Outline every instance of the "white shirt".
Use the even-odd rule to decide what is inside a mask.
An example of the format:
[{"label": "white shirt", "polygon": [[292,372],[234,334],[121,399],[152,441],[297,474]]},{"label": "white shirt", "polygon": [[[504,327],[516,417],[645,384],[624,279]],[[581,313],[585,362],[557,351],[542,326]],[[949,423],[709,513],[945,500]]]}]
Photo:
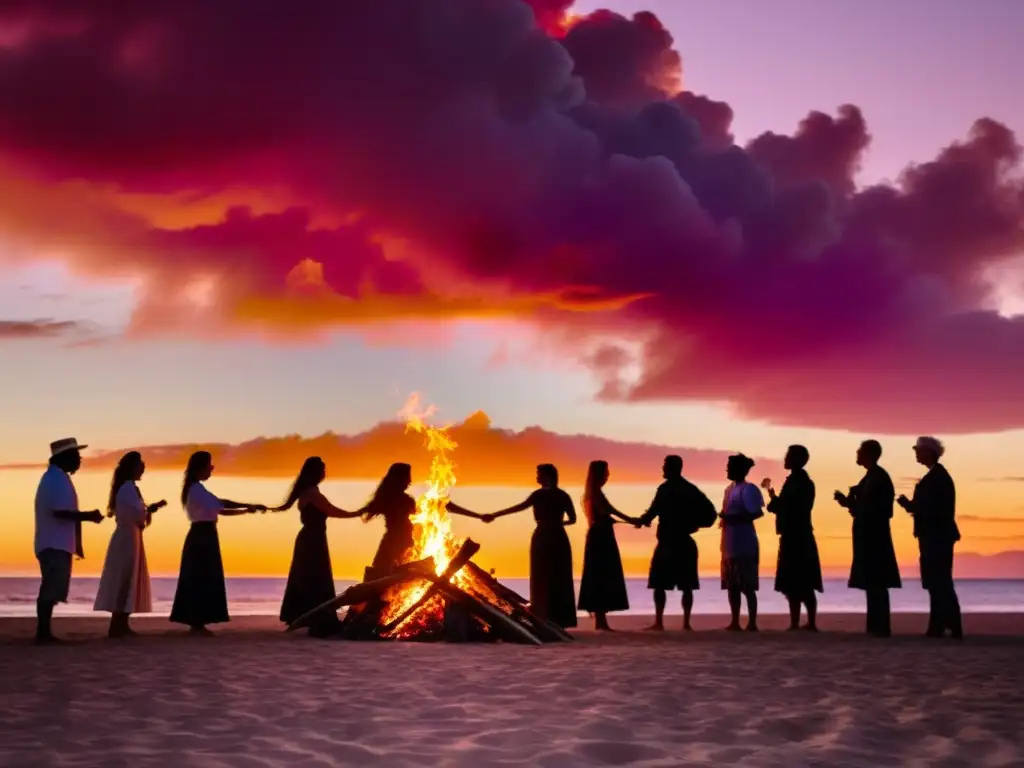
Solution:
[{"label": "white shirt", "polygon": [[185,509],[188,519],[192,522],[216,522],[220,512],[224,509],[224,505],[217,497],[207,490],[201,482],[196,482],[190,488],[187,495]]},{"label": "white shirt", "polygon": [[46,549],[54,549],[74,554],[76,550],[76,528],[75,521],[56,517],[53,513],[57,511],[79,511],[77,494],[70,477],[65,471],[54,465],[50,465],[40,480],[35,499],[35,538],[34,542],[36,555]]},{"label": "white shirt", "polygon": [[146,521],[146,507],[135,482],[129,481],[122,484],[115,497],[114,519],[119,526],[131,526],[136,527]]},{"label": "white shirt", "polygon": [[[737,484],[732,484],[727,488],[723,504],[723,513],[726,517],[743,514],[754,514],[762,509],[764,505],[763,497],[759,489],[751,483],[744,482]],[[726,558],[759,555],[759,546],[755,528],[753,524],[747,525],[725,525],[722,530],[722,551]]]}]

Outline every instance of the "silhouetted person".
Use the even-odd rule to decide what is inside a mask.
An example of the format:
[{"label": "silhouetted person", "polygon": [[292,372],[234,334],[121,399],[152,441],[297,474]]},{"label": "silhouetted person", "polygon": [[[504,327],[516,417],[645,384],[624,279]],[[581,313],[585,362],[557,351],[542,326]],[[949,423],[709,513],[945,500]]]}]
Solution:
[{"label": "silhouetted person", "polygon": [[929,470],[916,485],[912,500],[900,495],[898,503],[913,516],[913,532],[918,541],[920,557],[920,573],[923,588],[929,592],[930,608],[927,636],[943,637],[948,629],[954,638],[962,638],[963,634],[960,606],[954,585],[953,574],[954,547],[961,537],[955,518],[955,485],[947,470],[939,461],[944,453],[944,445],[934,437],[920,437],[914,447],[916,460]]},{"label": "silhouetted person", "polygon": [[537,525],[531,539],[530,556],[530,604],[534,613],[565,628],[577,626],[575,592],[573,579],[571,546],[563,525],[576,524],[576,514],[571,497],[558,486],[558,471],[554,465],[542,464],[537,467],[537,482],[541,487],[533,492],[524,502],[490,515],[484,515],[483,519],[488,522],[505,515],[516,514],[532,507]]},{"label": "silhouetted person", "polygon": [[839,504],[848,509],[852,517],[853,559],[848,587],[865,590],[867,603],[866,631],[876,637],[890,637],[891,627],[889,589],[902,587],[890,529],[895,493],[894,486],[888,473],[877,464],[883,452],[881,446],[875,439],[862,442],[857,452],[857,463],[866,469],[865,477],[846,495],[836,490],[834,497]]},{"label": "silhouetted person", "polygon": [[[368,504],[359,512],[367,522],[377,517],[384,517],[386,529],[365,579],[379,578],[390,573],[395,566],[408,562],[411,558],[414,541],[414,524],[412,519],[416,511],[416,500],[407,492],[412,483],[411,465],[404,463],[395,463],[390,466]],[[462,508],[452,502],[447,502],[447,509],[449,513],[482,519],[481,515],[476,514]]]},{"label": "silhouetted person", "polygon": [[769,479],[764,482],[770,497],[766,510],[776,515],[776,531],[779,537],[775,590],[786,596],[790,611],[790,630],[798,629],[802,603],[806,608],[808,621],[804,628],[816,632],[817,601],[815,592],[823,592],[822,576],[818,549],[813,531],[812,512],[815,500],[815,486],[805,469],[810,457],[807,448],[801,445],[789,446],[783,465],[790,473],[777,496]]},{"label": "silhouetted person", "polygon": [[184,475],[181,500],[191,524],[184,543],[178,580],[170,618],[171,622],[188,625],[193,634],[210,635],[207,625],[229,621],[225,579],[217,525],[220,516],[234,516],[267,510],[263,505],[242,503],[218,498],[205,487],[204,482],[210,478],[214,469],[211,453],[199,451],[190,455]]},{"label": "silhouetted person", "polygon": [[52,614],[56,603],[67,602],[71,581],[73,557],[83,558],[81,522],[101,523],[104,515],[98,510],[79,511],[77,493],[70,477],[81,467],[81,451],[88,446],[78,444],[75,438],[67,438],[50,443],[51,456],[48,467],[41,478],[35,497],[35,528],[34,547],[41,573],[41,582],[37,602],[37,626],[35,641],[40,644],[58,642],[51,629]]},{"label": "silhouetted person", "polygon": [[757,632],[757,591],[759,587],[759,543],[753,521],[763,516],[764,501],[759,489],[745,480],[755,462],[741,453],[729,457],[727,464],[727,477],[732,483],[726,488],[721,516],[722,536],[722,556],[721,579],[722,588],[727,590],[731,614],[731,621],[727,629],[733,631],[741,630],[739,620],[742,596],[747,600],[748,620],[747,631]]},{"label": "silhouetted person", "polygon": [[628,610],[629,604],[623,568],[614,530],[613,517],[635,525],[639,521],[625,515],[614,508],[605,496],[603,488],[611,475],[606,461],[593,461],[589,465],[583,498],[584,512],[589,525],[586,540],[578,609],[594,614],[596,630],[610,630],[607,620],[607,613]]},{"label": "silhouetted person", "polygon": [[657,542],[650,564],[648,588],[654,590],[655,622],[650,629],[660,631],[664,629],[663,619],[667,598],[666,592],[678,589],[682,591],[682,605],[684,613],[683,630],[692,630],[691,619],[693,604],[693,591],[699,589],[698,560],[698,547],[692,536],[699,529],[712,526],[718,519],[714,504],[701,490],[682,476],[683,462],[681,456],[671,455],[665,458],[663,465],[664,482],[660,485],[648,510],[638,521],[640,525],[649,526],[654,520],[658,519]]},{"label": "silhouetted person", "polygon": [[111,618],[108,635],[113,638],[135,635],[129,624],[129,616],[134,613],[146,613],[152,611],[152,590],[143,537],[143,533],[150,523],[154,513],[166,505],[165,500],[148,505],[144,501],[137,484],[145,472],[145,465],[139,452],[131,451],[120,458],[113,474],[106,515],[115,519],[116,526],[109,543],[93,610],[111,612]]},{"label": "silhouetted person", "polygon": [[[335,598],[336,592],[326,530],[327,518],[349,519],[361,517],[362,511],[349,512],[334,506],[321,492],[319,486],[326,477],[326,467],[321,457],[311,457],[306,459],[284,503],[273,511],[285,511],[298,504],[302,527],[296,537],[293,555],[279,617],[282,622],[289,624],[310,610]],[[341,625],[335,611],[325,611],[314,617],[309,626],[309,636],[324,638],[338,635]]]}]

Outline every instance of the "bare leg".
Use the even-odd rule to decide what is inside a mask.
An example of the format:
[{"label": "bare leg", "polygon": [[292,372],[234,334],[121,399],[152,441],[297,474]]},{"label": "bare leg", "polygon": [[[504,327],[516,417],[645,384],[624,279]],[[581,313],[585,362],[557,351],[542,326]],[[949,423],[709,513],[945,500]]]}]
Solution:
[{"label": "bare leg", "polygon": [[807,613],[807,624],[803,627],[809,631],[817,631],[816,617],[817,615],[817,598],[814,590],[812,589],[807,594],[804,601]]},{"label": "bare leg", "polygon": [[740,631],[739,617],[741,606],[741,594],[740,590],[730,587],[728,590],[728,597],[731,614],[731,621],[726,629],[730,631]]},{"label": "bare leg", "polygon": [[607,621],[607,616],[605,612],[594,612],[595,626],[596,630],[610,631],[611,629]]},{"label": "bare leg", "polygon": [[661,631],[664,629],[663,620],[664,612],[666,605],[666,592],[662,589],[655,589],[653,597],[655,608],[655,623],[647,630],[654,631]]},{"label": "bare leg", "polygon": [[758,632],[757,620],[758,604],[756,591],[752,590],[748,590],[744,593],[747,601],[748,621],[746,629],[750,632]]},{"label": "bare leg", "polygon": [[35,638],[35,642],[40,643],[54,642],[56,639],[52,633],[51,626],[52,615],[54,608],[54,603],[47,601],[37,600],[37,629]]},{"label": "bare leg", "polygon": [[684,589],[682,597],[682,605],[684,613],[684,622],[683,627],[684,631],[692,631],[691,618],[694,598],[692,589]]},{"label": "bare leg", "polygon": [[801,603],[798,597],[792,596],[787,596],[790,616],[790,624],[787,631],[794,631],[798,629],[801,610]]}]

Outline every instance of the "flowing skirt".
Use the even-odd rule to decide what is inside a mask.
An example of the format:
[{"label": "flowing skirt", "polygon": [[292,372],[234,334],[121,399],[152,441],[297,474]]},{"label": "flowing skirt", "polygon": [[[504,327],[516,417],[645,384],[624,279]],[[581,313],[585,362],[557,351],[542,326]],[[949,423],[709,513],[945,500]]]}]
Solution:
[{"label": "flowing skirt", "polygon": [[813,591],[823,592],[823,583],[818,548],[812,531],[785,533],[780,536],[775,583],[775,590],[789,597],[801,597]]},{"label": "flowing skirt", "polygon": [[152,611],[152,595],[150,575],[148,569],[142,531],[137,525],[118,525],[111,537],[106,556],[93,610],[114,613],[146,613]]},{"label": "flowing skirt", "polygon": [[[280,621],[289,624],[313,608],[334,599],[336,595],[333,573],[325,526],[303,526],[296,537],[294,552],[280,612]],[[341,626],[335,611],[325,611],[311,621],[310,635],[325,636],[333,633]]]},{"label": "flowing skirt", "polygon": [[192,524],[185,540],[176,592],[169,621],[190,626],[202,626],[229,621],[224,572],[216,522],[197,522]]},{"label": "flowing skirt", "polygon": [[603,613],[628,610],[629,605],[623,568],[613,526],[610,522],[602,522],[593,525],[588,529],[585,547],[583,569],[578,606],[579,610],[594,613]]},{"label": "flowing skirt", "polygon": [[530,598],[531,610],[539,616],[565,628],[577,626],[575,591],[573,579],[571,546],[567,535],[562,525],[543,525],[536,528],[531,539],[530,558]]},{"label": "flowing skirt", "polygon": [[759,556],[755,554],[735,557],[723,557],[721,564],[721,586],[723,590],[733,589],[741,591],[759,591]]}]

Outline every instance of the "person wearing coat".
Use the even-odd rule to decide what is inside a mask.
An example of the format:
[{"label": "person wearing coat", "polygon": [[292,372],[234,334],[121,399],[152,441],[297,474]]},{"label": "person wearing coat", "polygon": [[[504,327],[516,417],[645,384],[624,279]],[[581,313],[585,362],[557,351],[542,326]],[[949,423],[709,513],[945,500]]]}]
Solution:
[{"label": "person wearing coat", "polygon": [[961,538],[955,519],[956,494],[954,482],[946,469],[939,461],[944,454],[944,445],[935,437],[920,437],[914,447],[916,460],[928,470],[915,487],[912,499],[901,495],[897,501],[913,518],[913,533],[919,544],[921,586],[929,592],[930,608],[927,636],[942,638],[948,630],[955,639],[963,638],[961,611],[953,579],[954,546]]},{"label": "person wearing coat", "polygon": [[836,491],[833,496],[839,504],[848,510],[853,520],[852,528],[853,556],[848,587],[865,591],[867,605],[866,632],[877,637],[889,637],[891,633],[891,619],[889,589],[900,588],[902,583],[894,548],[891,531],[895,491],[890,475],[878,463],[882,454],[881,444],[874,440],[866,440],[857,449],[857,463],[865,469],[865,476],[846,494]]}]

